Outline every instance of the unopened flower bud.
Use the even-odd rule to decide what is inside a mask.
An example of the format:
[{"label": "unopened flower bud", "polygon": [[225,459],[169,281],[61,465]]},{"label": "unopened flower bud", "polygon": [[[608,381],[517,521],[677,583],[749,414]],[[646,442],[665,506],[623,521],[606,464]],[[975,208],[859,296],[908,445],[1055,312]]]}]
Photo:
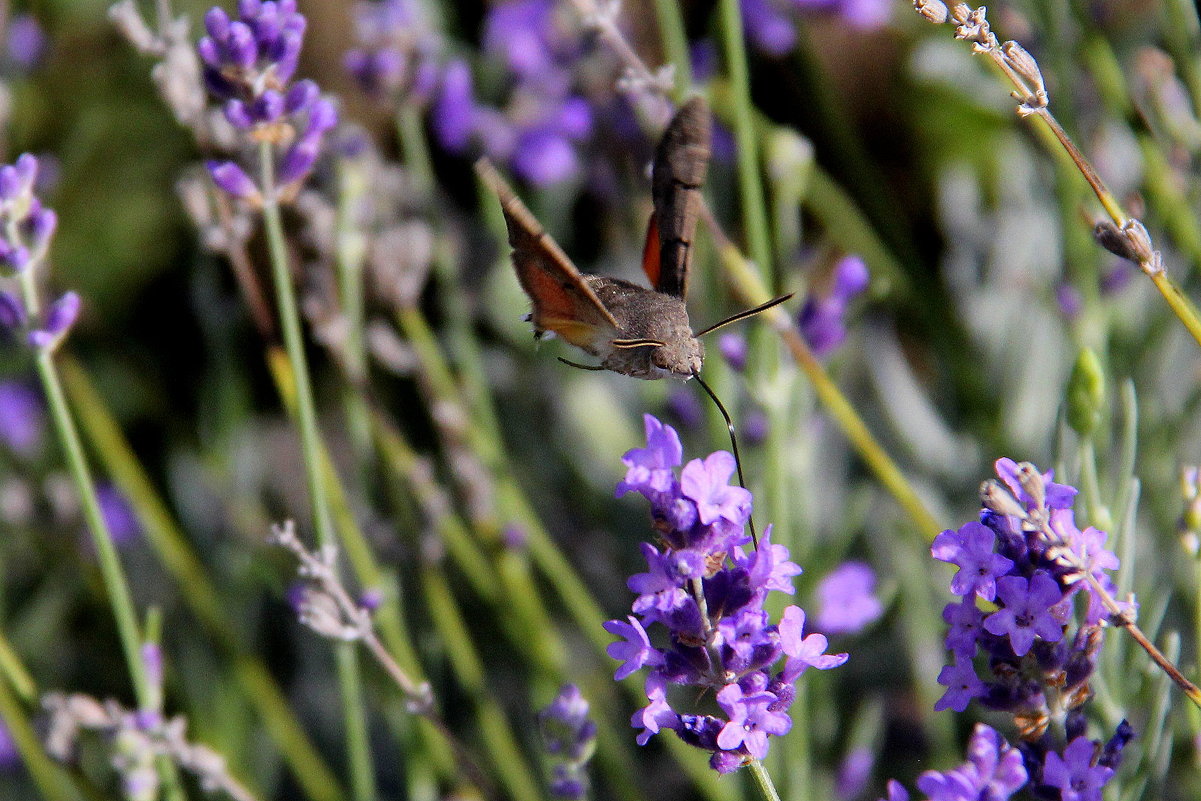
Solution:
[{"label": "unopened flower bud", "polygon": [[1046,490],[1044,478],[1035,465],[1029,462],[1020,462],[1018,466],[1017,478],[1022,488],[1032,499],[1035,509],[1043,511],[1046,507]]},{"label": "unopened flower bud", "polygon": [[1033,95],[1022,99],[1023,104],[1032,108],[1046,107],[1048,101],[1043,78],[1041,71],[1034,57],[1018,43],[1014,41],[1008,41],[1003,44],[1001,49],[1011,69],[1026,82]]},{"label": "unopened flower bud", "polygon": [[982,483],[980,489],[980,495],[983,506],[991,511],[1001,515],[1026,518],[1026,510],[1000,482],[994,479],[989,479]]},{"label": "unopened flower bud", "polygon": [[919,14],[928,20],[937,24],[945,23],[949,17],[949,11],[946,5],[940,0],[914,0],[914,8]]},{"label": "unopened flower bud", "polygon": [[1137,262],[1137,256],[1133,250],[1129,239],[1118,226],[1108,219],[1104,219],[1097,222],[1093,232],[1095,241],[1108,251],[1122,258]]}]

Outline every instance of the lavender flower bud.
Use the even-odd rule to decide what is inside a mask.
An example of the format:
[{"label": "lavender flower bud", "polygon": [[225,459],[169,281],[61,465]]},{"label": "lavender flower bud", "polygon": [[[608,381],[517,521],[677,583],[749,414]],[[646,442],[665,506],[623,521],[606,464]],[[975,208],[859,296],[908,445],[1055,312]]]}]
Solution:
[{"label": "lavender flower bud", "polygon": [[257,186],[241,167],[231,161],[219,162],[210,160],[206,165],[215,184],[232,197],[257,202],[261,197]]},{"label": "lavender flower bud", "polygon": [[0,291],[0,329],[16,329],[24,326],[26,320],[25,307],[14,294],[4,291]]}]

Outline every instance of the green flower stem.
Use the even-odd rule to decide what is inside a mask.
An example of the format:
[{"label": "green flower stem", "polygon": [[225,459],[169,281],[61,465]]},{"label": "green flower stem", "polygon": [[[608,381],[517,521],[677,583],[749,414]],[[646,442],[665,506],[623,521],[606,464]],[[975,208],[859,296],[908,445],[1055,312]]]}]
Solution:
[{"label": "green flower stem", "polygon": [[404,163],[414,181],[414,194],[421,198],[427,198],[431,196],[436,185],[433,164],[423,124],[421,108],[406,100],[401,100],[396,119],[397,137]]},{"label": "green flower stem", "polygon": [[425,596],[438,629],[445,634],[442,638],[450,664],[463,688],[476,702],[476,718],[481,740],[493,757],[493,766],[509,794],[518,801],[541,801],[542,795],[531,777],[535,775],[524,756],[505,719],[504,712],[489,688],[486,672],[478,654],[472,645],[474,638],[466,624],[442,573],[438,570],[427,567],[420,571]]},{"label": "green flower stem", "polygon": [[0,662],[0,720],[7,729],[27,770],[38,789],[41,797],[50,801],[69,801],[78,797],[60,766],[46,753],[23,708],[23,703],[28,705],[36,702],[37,690],[6,637],[0,631],[0,652],[7,656]]},{"label": "green flower stem", "polygon": [[118,633],[139,706],[149,706],[154,694],[140,656],[141,641],[137,617],[123,569],[99,504],[90,470],[50,352],[44,348],[38,354],[36,364],[51,414],[74,482],[79,493],[83,512],[96,553],[109,602],[117,624]]},{"label": "green flower stem", "polygon": [[[35,363],[55,428],[71,475],[79,494],[83,512],[97,556],[107,596],[116,621],[120,640],[138,704],[143,708],[150,708],[153,692],[140,656],[141,640],[136,613],[125,576],[97,497],[95,487],[76,427],[54,364],[53,348],[39,348]],[[30,264],[20,275],[22,298],[29,317],[34,318],[39,312],[39,299],[35,279],[38,264]],[[9,241],[18,242],[23,241],[14,223],[9,223]]]},{"label": "green flower stem", "polygon": [[[295,381],[296,421],[299,431],[313,523],[321,546],[332,546],[336,543],[326,495],[315,409],[298,308],[289,268],[279,207],[275,194],[273,144],[263,141],[259,151],[261,188],[264,197],[263,214],[282,333]],[[373,801],[376,795],[374,776],[368,744],[366,713],[363,703],[356,651],[351,643],[339,643],[334,647],[342,697],[351,779],[352,796],[357,801]]]},{"label": "green flower stem", "polygon": [[248,652],[242,635],[232,625],[216,588],[121,431],[80,364],[71,357],[62,358],[61,369],[68,397],[79,414],[83,430],[107,471],[131,503],[147,539],[162,564],[174,578],[184,600],[222,652],[233,662],[235,675],[247,700],[252,704],[306,796],[317,801],[339,801],[347,796],[293,713],[283,693],[263,662]]},{"label": "green flower stem", "polygon": [[780,797],[766,769],[760,760],[751,760],[747,767],[765,801],[780,801]]},{"label": "green flower stem", "polygon": [[[789,316],[776,306],[763,314],[783,340],[794,361],[807,376],[827,410],[872,471],[928,540],[933,538],[942,528],[928,510],[901,470],[871,433],[866,424],[806,344]],[[770,296],[759,275],[731,242],[720,242],[721,258],[727,272],[734,281],[738,292],[749,306],[753,306],[767,301]]]},{"label": "green flower stem", "polygon": [[341,309],[345,319],[345,346],[340,352],[343,369],[348,379],[341,390],[351,443],[357,460],[360,482],[365,489],[370,486],[373,464],[370,415],[362,390],[368,380],[369,365],[364,338],[365,324],[363,274],[366,255],[366,241],[354,218],[356,205],[362,200],[368,185],[364,170],[344,159],[338,163],[337,198],[335,233],[335,258]]},{"label": "green flower stem", "polygon": [[0,683],[6,682],[16,694],[20,702],[30,706],[38,703],[38,696],[36,684],[9,641],[0,628]]},{"label": "green flower stem", "polygon": [[678,102],[686,96],[692,85],[691,63],[686,32],[680,4],[677,0],[654,0],[654,9],[661,42],[665,55],[674,67],[674,84],[675,98]]},{"label": "green flower stem", "polygon": [[737,169],[743,225],[748,244],[748,253],[759,269],[774,277],[769,228],[759,164],[759,144],[754,125],[753,109],[750,97],[750,84],[739,0],[718,0],[722,46],[729,74],[729,84],[733,99],[733,126],[737,150]]},{"label": "green flower stem", "polygon": [[1167,19],[1159,28],[1165,38],[1176,67],[1188,89],[1193,109],[1201,109],[1201,66],[1197,61],[1196,55],[1201,44],[1199,33],[1201,29],[1201,22],[1198,18],[1198,10],[1193,0],[1168,0],[1163,5]]}]

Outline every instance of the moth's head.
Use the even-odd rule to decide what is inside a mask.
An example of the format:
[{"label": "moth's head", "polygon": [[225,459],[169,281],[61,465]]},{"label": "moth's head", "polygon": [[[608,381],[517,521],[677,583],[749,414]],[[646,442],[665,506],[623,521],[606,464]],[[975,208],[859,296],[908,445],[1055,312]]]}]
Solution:
[{"label": "moth's head", "polygon": [[704,346],[697,338],[689,336],[671,343],[653,347],[650,358],[652,366],[668,373],[673,377],[687,380],[700,371],[704,358]]}]

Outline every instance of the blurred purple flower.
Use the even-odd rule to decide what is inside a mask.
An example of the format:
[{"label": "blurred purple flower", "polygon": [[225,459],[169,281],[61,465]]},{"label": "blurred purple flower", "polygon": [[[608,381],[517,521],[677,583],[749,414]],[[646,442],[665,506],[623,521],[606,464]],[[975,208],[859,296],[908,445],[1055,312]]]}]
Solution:
[{"label": "blurred purple flower", "polygon": [[0,718],[0,772],[9,772],[21,765],[21,758],[15,742],[4,720]]},{"label": "blurred purple flower", "polygon": [[29,343],[36,348],[52,348],[62,341],[78,319],[82,305],[82,300],[78,294],[69,290],[50,304],[45,313],[42,327],[31,330],[28,337]]},{"label": "blurred purple flower", "polygon": [[40,395],[24,383],[13,381],[0,382],[0,441],[10,450],[22,456],[29,456],[37,450],[41,442],[45,423],[44,407]]},{"label": "blurred purple flower", "polygon": [[842,760],[837,771],[834,790],[836,798],[842,801],[851,801],[861,796],[865,789],[875,764],[875,757],[872,749],[865,746],[859,746],[851,749]]},{"label": "blurred purple flower", "polygon": [[864,262],[858,256],[847,256],[838,262],[834,269],[832,286],[827,295],[810,295],[806,300],[799,314],[799,325],[802,333],[815,355],[820,357],[830,354],[847,337],[844,317],[851,300],[866,289],[871,277]]},{"label": "blurred purple flower", "polygon": [[564,684],[548,706],[541,710],[538,715],[547,752],[573,760],[578,760],[589,755],[596,736],[596,725],[589,717],[589,704],[575,684]]},{"label": "blurred purple flower", "polygon": [[96,492],[101,511],[113,543],[119,547],[131,545],[139,540],[142,532],[141,525],[132,507],[123,493],[115,486],[109,483],[97,483]]},{"label": "blurred purple flower", "polygon": [[440,71],[439,60],[442,47],[441,37],[431,24],[419,0],[382,0],[382,2],[357,2],[354,8],[356,46],[345,54],[345,65],[349,73],[366,93],[392,106],[402,98],[423,103],[429,99],[437,83]]},{"label": "blurred purple flower", "polygon": [[704,410],[695,393],[688,386],[680,386],[671,388],[667,400],[667,407],[671,413],[680,423],[682,427],[690,429],[701,425],[704,420]]},{"label": "blurred purple flower", "polygon": [[1055,292],[1056,302],[1062,314],[1070,320],[1074,320],[1080,313],[1083,307],[1083,298],[1079,290],[1070,283],[1064,282],[1057,285]]},{"label": "blurred purple flower", "polygon": [[21,71],[27,72],[38,67],[47,48],[47,39],[40,25],[31,14],[14,14],[8,19],[5,34],[5,44],[8,60]]},{"label": "blurred purple flower", "polygon": [[718,350],[721,355],[733,369],[740,372],[746,368],[749,347],[744,335],[734,332],[720,334],[718,341]]},{"label": "blurred purple flower", "polygon": [[891,12],[891,0],[740,0],[744,30],[753,45],[768,56],[780,57],[791,51],[796,45],[796,18],[798,14],[824,14],[837,16],[851,26],[863,30],[878,29],[888,22]]},{"label": "blurred purple flower", "polygon": [[862,562],[850,561],[839,566],[820,581],[816,591],[818,610],[816,622],[817,628],[829,634],[856,633],[880,617],[884,608],[874,594],[876,577],[868,565]]},{"label": "blurred purple flower", "polygon": [[1027,783],[1027,774],[1021,752],[1011,746],[992,727],[978,723],[967,746],[968,762],[958,768],[946,772],[926,771],[917,780],[916,785],[934,801],[973,801],[978,798],[993,801],[1004,801]]}]

